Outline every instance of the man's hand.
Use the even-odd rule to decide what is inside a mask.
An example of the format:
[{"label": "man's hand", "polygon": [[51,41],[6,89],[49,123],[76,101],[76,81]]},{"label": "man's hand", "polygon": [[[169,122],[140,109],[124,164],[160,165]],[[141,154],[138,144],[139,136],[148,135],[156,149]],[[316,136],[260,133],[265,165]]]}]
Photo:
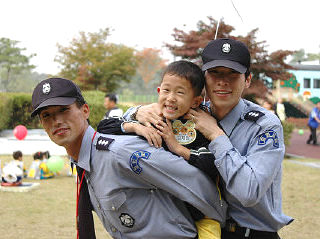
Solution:
[{"label": "man's hand", "polygon": [[156,126],[158,123],[158,122],[162,121],[161,112],[159,105],[157,103],[153,103],[148,105],[142,106],[138,109],[138,111],[136,115],[136,119],[142,124],[148,127],[152,127],[152,125]]},{"label": "man's hand", "polygon": [[213,117],[208,113],[200,109],[194,110],[192,109],[191,108],[185,118],[192,120],[195,124],[195,128],[201,132],[207,139],[211,141],[215,140],[218,136],[225,135],[225,134],[222,129],[220,129],[215,118]]}]

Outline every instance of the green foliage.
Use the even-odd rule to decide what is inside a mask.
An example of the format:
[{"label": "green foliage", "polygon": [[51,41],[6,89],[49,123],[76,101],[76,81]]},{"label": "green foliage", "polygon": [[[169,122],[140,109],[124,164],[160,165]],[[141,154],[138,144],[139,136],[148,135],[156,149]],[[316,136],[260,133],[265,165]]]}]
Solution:
[{"label": "green foliage", "polygon": [[106,42],[109,35],[109,29],[107,28],[96,33],[88,33],[80,32],[80,38],[72,41],[69,47],[63,47],[58,44],[58,50],[60,54],[56,57],[55,61],[60,63],[63,67],[61,72],[61,76],[76,81],[82,89],[89,90],[99,90],[113,92],[118,88],[121,81],[129,82],[131,77],[135,74],[138,61],[134,53],[135,51],[133,48]]},{"label": "green foliage", "polygon": [[0,96],[1,101],[0,102],[0,109],[2,113],[0,116],[0,130],[5,129],[12,129],[16,126],[20,124],[24,125],[28,128],[39,128],[40,126],[38,118],[31,118],[30,116],[32,108],[31,107],[31,95],[23,93],[1,93]]},{"label": "green foliage", "polygon": [[25,70],[30,70],[34,68],[34,66],[29,64],[30,60],[35,54],[28,56],[23,55],[22,52],[26,49],[17,47],[18,41],[11,40],[7,38],[0,38],[0,80],[1,86],[6,92],[8,88],[13,76],[19,74]]},{"label": "green foliage", "polygon": [[309,99],[312,103],[317,104],[319,101],[320,103],[320,98],[318,97],[313,97]]},{"label": "green foliage", "polygon": [[[0,130],[8,129],[12,129],[16,126],[20,124],[25,126],[29,129],[42,128],[40,123],[38,117],[31,118],[32,107],[31,106],[31,94],[19,93],[0,93]],[[96,128],[98,124],[102,119],[106,111],[104,107],[104,97],[105,93],[100,91],[84,91],[83,95],[87,102],[90,108],[90,122],[93,127]],[[129,106],[118,104],[118,107],[122,109],[125,112],[129,107]]]},{"label": "green foliage", "polygon": [[291,136],[294,129],[294,124],[287,122],[282,122],[283,130],[284,138],[284,142],[286,146],[289,146],[290,144]]}]

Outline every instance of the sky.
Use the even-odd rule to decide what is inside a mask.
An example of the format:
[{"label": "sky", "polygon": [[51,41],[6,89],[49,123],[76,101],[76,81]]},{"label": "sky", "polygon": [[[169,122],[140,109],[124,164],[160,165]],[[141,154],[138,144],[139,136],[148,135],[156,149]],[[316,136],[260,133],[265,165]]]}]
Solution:
[{"label": "sky", "polygon": [[59,0],[52,1],[46,0],[11,0],[9,1],[1,1],[0,28],[0,36],[14,40],[19,41],[18,47],[27,49],[23,53],[24,55],[37,54],[31,60],[31,64],[36,66],[35,71],[40,73],[57,74],[61,66],[53,60],[58,53],[57,43],[65,47],[70,45],[71,39],[79,37],[79,32],[96,32],[107,27],[113,29],[109,38],[109,42],[126,45],[141,50],[145,48],[154,48],[162,50],[162,57],[169,60],[174,59],[167,49],[163,47],[164,43],[174,43],[172,35],[174,27],[185,31],[196,30],[196,23],[201,20],[209,24],[208,15],[217,20],[223,18],[225,23],[232,26],[236,29],[233,35],[244,35],[256,28],[260,28],[256,35],[258,41],[266,40],[267,49],[270,53],[277,50],[295,50],[304,49],[309,53],[320,53],[320,32],[318,28],[320,21],[318,0],[293,1],[289,0],[199,0],[195,1],[187,0]]}]

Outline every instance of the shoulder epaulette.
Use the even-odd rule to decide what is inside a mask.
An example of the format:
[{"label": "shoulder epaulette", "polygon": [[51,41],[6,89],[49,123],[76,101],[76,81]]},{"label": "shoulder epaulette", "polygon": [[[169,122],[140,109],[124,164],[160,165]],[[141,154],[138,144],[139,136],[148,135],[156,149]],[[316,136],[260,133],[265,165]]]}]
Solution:
[{"label": "shoulder epaulette", "polygon": [[115,140],[110,138],[109,138],[101,136],[100,136],[97,141],[96,148],[98,150],[109,150],[109,145]]},{"label": "shoulder epaulette", "polygon": [[249,112],[245,114],[244,119],[256,122],[259,118],[265,115],[264,113],[259,111],[255,111],[253,110],[254,111],[249,111]]}]

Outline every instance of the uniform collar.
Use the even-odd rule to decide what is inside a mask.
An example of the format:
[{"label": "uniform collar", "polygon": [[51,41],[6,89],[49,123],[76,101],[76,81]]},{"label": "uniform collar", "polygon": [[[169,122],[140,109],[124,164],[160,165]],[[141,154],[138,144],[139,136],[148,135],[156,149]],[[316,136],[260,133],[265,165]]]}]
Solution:
[{"label": "uniform collar", "polygon": [[244,99],[240,99],[238,104],[219,122],[220,125],[223,129],[225,133],[229,136],[234,128],[241,117],[242,113],[244,110],[246,106],[243,100]]},{"label": "uniform collar", "polygon": [[90,161],[91,151],[92,139],[94,135],[95,131],[91,126],[89,126],[86,131],[85,133],[82,141],[78,159],[78,162],[74,162],[73,158],[72,161],[72,163],[73,161],[76,165],[89,172],[90,170]]}]

